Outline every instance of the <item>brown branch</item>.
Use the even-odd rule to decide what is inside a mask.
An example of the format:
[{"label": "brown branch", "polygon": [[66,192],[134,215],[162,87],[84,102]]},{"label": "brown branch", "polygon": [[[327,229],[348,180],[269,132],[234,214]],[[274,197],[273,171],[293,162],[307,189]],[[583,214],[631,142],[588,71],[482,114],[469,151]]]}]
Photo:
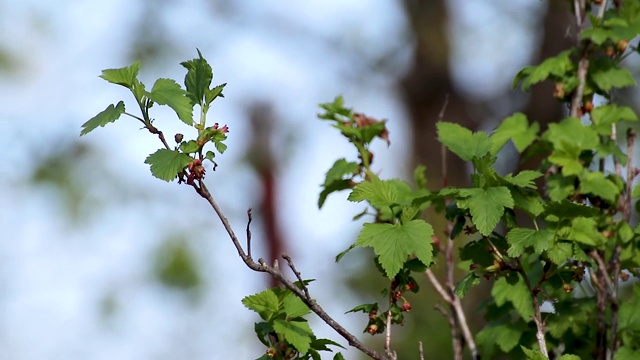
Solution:
[{"label": "brown branch", "polygon": [[538,297],[539,291],[538,287],[534,288],[531,283],[526,273],[523,269],[520,259],[516,259],[518,263],[518,271],[523,278],[528,289],[531,297],[534,310],[534,314],[533,319],[536,326],[536,338],[540,352],[548,359],[548,351],[545,338],[546,331],[545,327],[545,323],[542,318],[539,299]]},{"label": "brown branch", "polygon": [[213,198],[206,186],[201,180],[197,180],[199,185],[192,185],[199,195],[209,202],[222,223],[240,257],[247,267],[254,271],[267,273],[296,295],[299,298],[319,317],[328,325],[348,342],[350,346],[354,347],[376,360],[389,360],[388,357],[368,348],[352,334],[336,321],[319,305],[293,282],[287,279],[278,268],[268,266],[263,259],[259,259],[257,263],[250,258],[244,251],[229,221],[225,216],[217,203]]},{"label": "brown branch", "polygon": [[251,236],[250,225],[252,221],[252,210],[250,207],[247,211],[247,215],[248,219],[246,229],[246,237],[247,255],[251,260]]},{"label": "brown branch", "polygon": [[[396,355],[391,349],[391,344],[390,346],[391,339],[392,317],[391,309],[390,308],[387,312],[386,320],[385,339],[384,348],[385,352],[389,358],[393,360],[397,360],[397,356]],[[390,302],[391,304],[391,299]]]}]

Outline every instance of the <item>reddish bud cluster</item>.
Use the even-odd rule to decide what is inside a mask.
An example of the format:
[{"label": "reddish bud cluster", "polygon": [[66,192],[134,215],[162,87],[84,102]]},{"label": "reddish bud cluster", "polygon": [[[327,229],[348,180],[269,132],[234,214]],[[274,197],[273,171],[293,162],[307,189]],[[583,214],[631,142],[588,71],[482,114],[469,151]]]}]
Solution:
[{"label": "reddish bud cluster", "polygon": [[[378,120],[359,113],[355,113],[353,118],[358,128],[362,128],[367,127],[373,124],[381,122]],[[377,135],[382,139],[390,146],[389,134],[388,130],[386,127]]]},{"label": "reddish bud cluster", "polygon": [[194,161],[190,162],[187,167],[188,171],[186,184],[193,185],[196,179],[198,180],[203,179],[206,172],[206,169],[202,165],[202,161],[199,159],[194,159]]}]

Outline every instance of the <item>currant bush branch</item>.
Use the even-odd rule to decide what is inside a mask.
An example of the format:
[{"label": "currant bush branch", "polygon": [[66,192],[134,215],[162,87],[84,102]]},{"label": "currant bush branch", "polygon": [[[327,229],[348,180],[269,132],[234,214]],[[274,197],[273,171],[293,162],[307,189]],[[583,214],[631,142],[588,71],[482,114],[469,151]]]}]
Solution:
[{"label": "currant bush branch", "polygon": [[[280,270],[274,267],[268,266],[262,258],[256,262],[244,251],[230,223],[204,183],[205,182],[199,181],[199,186],[193,186],[197,193],[209,203],[222,223],[227,233],[235,247],[240,257],[247,267],[254,271],[267,273],[278,281],[300,299],[319,317],[328,325],[348,342],[350,346],[354,347],[376,360],[388,360],[388,357],[366,347],[356,336],[352,334],[336,321],[311,297],[306,289],[302,290],[293,282],[286,278]],[[295,268],[290,257],[284,257],[290,265],[297,277],[299,273]],[[300,284],[305,284],[301,280]],[[246,233],[250,234],[249,229]]]}]

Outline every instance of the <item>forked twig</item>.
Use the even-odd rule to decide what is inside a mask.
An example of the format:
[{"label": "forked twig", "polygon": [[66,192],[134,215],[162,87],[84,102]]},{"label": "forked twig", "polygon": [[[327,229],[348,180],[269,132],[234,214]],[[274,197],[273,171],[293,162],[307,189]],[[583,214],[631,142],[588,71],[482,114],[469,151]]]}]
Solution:
[{"label": "forked twig", "polygon": [[388,357],[366,347],[357,337],[352,334],[330,316],[314,299],[309,296],[308,292],[303,291],[293,282],[286,278],[282,272],[277,267],[271,267],[265,263],[263,259],[259,259],[257,263],[244,251],[229,221],[226,217],[202,180],[199,179],[193,187],[200,196],[207,200],[212,207],[222,223],[240,257],[248,268],[254,271],[267,273],[274,278],[299,298],[318,316],[328,325],[345,339],[352,346],[376,360],[390,360]]}]

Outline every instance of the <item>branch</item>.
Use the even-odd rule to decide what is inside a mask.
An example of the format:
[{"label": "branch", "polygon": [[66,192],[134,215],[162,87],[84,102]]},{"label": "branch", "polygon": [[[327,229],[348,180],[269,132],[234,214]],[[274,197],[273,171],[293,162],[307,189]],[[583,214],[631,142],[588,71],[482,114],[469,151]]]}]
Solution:
[{"label": "branch", "polygon": [[540,352],[544,355],[545,358],[548,358],[548,350],[546,345],[545,334],[546,333],[545,324],[542,318],[538,296],[539,288],[533,288],[531,283],[526,273],[523,269],[520,259],[516,259],[518,263],[518,271],[523,278],[531,296],[534,309],[534,314],[533,319],[536,326],[536,338]]},{"label": "branch", "polygon": [[[318,316],[328,325],[348,342],[350,346],[354,347],[376,360],[389,360],[389,358],[375,351],[368,348],[352,334],[330,316],[326,312],[315,300],[311,298],[306,290],[302,290],[293,282],[287,279],[277,267],[271,267],[266,264],[263,259],[259,259],[257,263],[247,254],[244,251],[229,221],[225,216],[219,206],[213,198],[206,186],[200,179],[198,182],[199,186],[193,184],[193,187],[200,196],[207,200],[214,210],[222,223],[240,257],[248,268],[254,271],[267,273],[296,295],[299,298]],[[294,266],[292,262],[290,266]]]}]

